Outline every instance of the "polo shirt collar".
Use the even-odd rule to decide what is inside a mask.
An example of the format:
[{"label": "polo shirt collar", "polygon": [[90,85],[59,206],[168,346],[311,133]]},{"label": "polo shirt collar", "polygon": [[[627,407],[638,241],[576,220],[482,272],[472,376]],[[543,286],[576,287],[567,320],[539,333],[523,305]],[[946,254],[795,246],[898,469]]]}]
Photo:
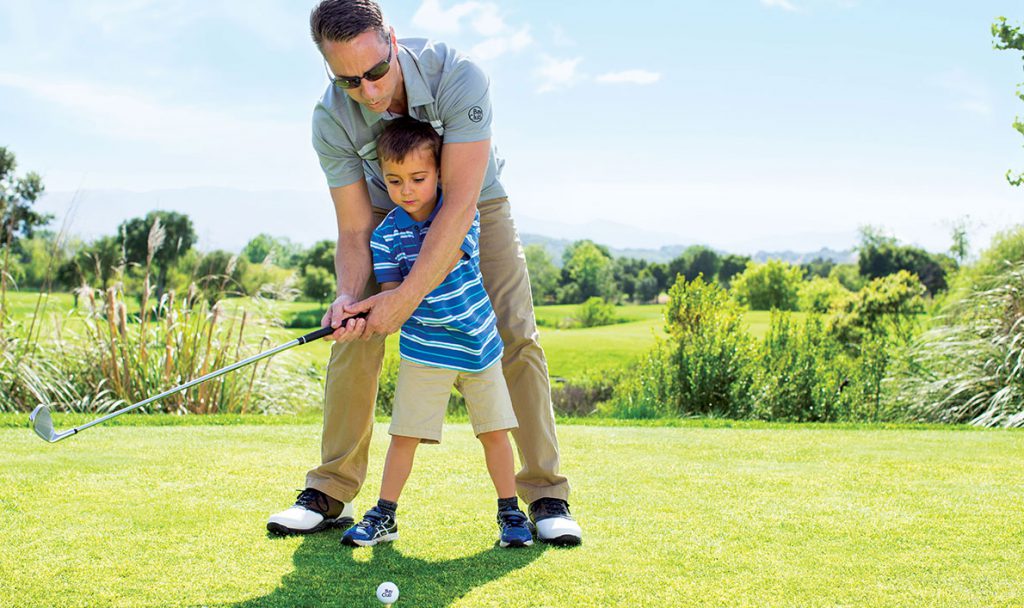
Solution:
[{"label": "polo shirt collar", "polygon": [[443,203],[443,196],[439,190],[437,203],[432,211],[426,219],[422,222],[415,221],[405,210],[400,207],[395,207],[395,218],[396,226],[400,229],[407,229],[415,226],[421,228],[431,223],[441,207]]},{"label": "polo shirt collar", "polygon": [[[413,55],[406,47],[399,43],[397,57],[402,70],[406,96],[409,109],[426,105],[433,102],[434,98],[421,73],[417,62]],[[375,113],[362,104],[358,104],[367,126],[371,126],[382,119],[382,114]]]}]

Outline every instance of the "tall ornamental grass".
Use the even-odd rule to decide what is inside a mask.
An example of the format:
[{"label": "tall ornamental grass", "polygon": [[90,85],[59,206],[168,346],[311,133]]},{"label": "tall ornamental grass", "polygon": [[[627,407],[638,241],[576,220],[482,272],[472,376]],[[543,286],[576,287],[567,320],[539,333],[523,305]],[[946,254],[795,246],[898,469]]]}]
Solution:
[{"label": "tall ornamental grass", "polygon": [[1007,267],[1002,273],[979,282],[983,287],[947,303],[931,329],[923,334],[916,344],[907,374],[900,382],[900,398],[916,418],[927,421],[962,423],[991,427],[1024,427],[1024,264],[1018,263]]}]

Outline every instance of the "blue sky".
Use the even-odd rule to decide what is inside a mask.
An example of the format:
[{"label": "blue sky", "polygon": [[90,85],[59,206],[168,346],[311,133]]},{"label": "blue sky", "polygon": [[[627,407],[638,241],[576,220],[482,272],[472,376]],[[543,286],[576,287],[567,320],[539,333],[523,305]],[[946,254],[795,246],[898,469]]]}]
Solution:
[{"label": "blue sky", "polygon": [[[997,231],[1024,220],[1024,190],[1009,187],[1002,176],[1008,168],[1024,169],[1024,141],[1009,125],[1024,109],[1013,90],[1023,78],[1020,54],[993,51],[988,26],[1000,14],[1019,24],[1024,18],[1021,2],[877,2],[846,0],[645,1],[613,6],[579,0],[509,2],[418,0],[381,3],[399,35],[439,38],[479,59],[492,78],[496,142],[507,163],[504,181],[523,225],[614,222],[637,229],[648,245],[701,242],[725,249],[849,247],[860,224],[883,226],[900,239],[936,250],[948,248],[951,222],[968,215],[975,249]],[[112,190],[152,191],[198,187],[323,192],[323,207],[331,206],[309,139],[309,115],[327,80],[308,33],[308,2],[266,0],[30,2],[0,0],[0,144],[15,150],[21,169],[41,172],[50,191]],[[277,218],[239,208],[236,230],[246,236],[275,231]],[[113,206],[88,209],[115,225],[126,216],[145,212]],[[330,223],[317,222],[316,238],[330,238]]]}]

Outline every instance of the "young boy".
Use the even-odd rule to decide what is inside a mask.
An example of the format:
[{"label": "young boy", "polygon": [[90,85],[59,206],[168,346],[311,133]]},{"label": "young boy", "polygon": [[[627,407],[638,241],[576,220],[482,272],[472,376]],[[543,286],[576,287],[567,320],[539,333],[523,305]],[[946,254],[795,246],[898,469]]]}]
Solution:
[{"label": "young boy", "polygon": [[[501,368],[502,345],[491,304],[483,287],[479,265],[479,212],[443,282],[424,299],[401,329],[400,346],[401,357],[390,428],[391,440],[385,463],[379,502],[365,514],[361,522],[346,531],[341,542],[349,545],[370,546],[399,538],[396,520],[397,502],[411,470],[418,443],[439,443],[446,408],[453,383],[463,395],[475,434],[483,445],[487,467],[498,495],[499,546],[504,547],[532,546],[532,534],[517,503],[513,455],[507,432],[518,426]],[[392,119],[377,140],[377,153],[390,197],[397,206],[374,231],[371,239],[374,273],[383,290],[394,289],[410,271],[432,221],[443,202],[438,190],[441,139],[430,124],[409,118]]]}]

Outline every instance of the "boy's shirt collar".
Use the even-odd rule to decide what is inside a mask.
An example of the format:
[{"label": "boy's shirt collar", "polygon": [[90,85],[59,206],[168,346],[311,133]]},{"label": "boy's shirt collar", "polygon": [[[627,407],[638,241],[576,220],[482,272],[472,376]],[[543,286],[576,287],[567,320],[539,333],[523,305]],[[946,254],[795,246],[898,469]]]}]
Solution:
[{"label": "boy's shirt collar", "polygon": [[432,222],[442,205],[443,201],[443,194],[438,190],[438,198],[434,208],[429,215],[424,221],[420,222],[415,221],[405,210],[400,207],[395,206],[395,218],[396,226],[401,229],[407,229],[415,226],[421,228],[428,225]]}]

